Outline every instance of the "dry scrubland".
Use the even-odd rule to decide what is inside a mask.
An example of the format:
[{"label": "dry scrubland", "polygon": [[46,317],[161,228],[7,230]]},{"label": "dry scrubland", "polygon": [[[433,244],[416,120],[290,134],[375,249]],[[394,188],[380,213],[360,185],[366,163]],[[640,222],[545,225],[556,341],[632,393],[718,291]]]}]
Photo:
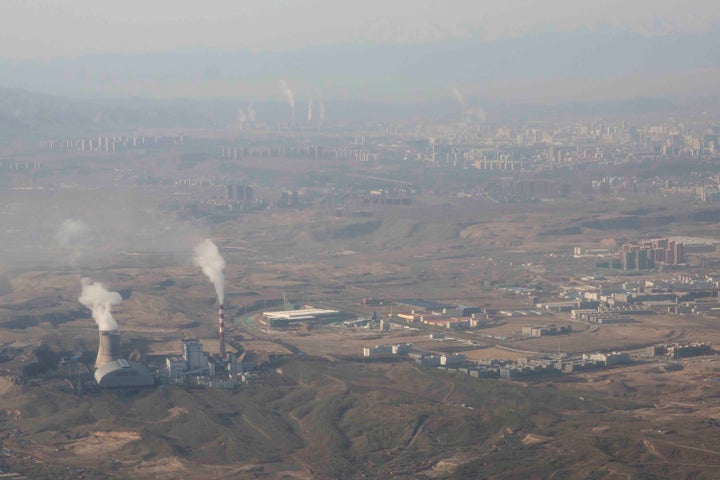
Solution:
[{"label": "dry scrubland", "polygon": [[[569,323],[566,315],[499,319],[498,325],[457,336],[461,341],[430,341],[425,332],[396,328],[385,334],[336,326],[306,326],[285,332],[267,332],[252,317],[279,299],[350,311],[359,315],[389,314],[391,306],[361,306],[361,297],[426,298],[451,304],[466,303],[511,310],[533,308],[528,298],[498,290],[501,285],[537,287],[541,293],[575,280],[594,266],[569,258],[572,245],[594,246],[640,234],[625,220],[637,206],[631,200],[498,205],[479,199],[452,199],[427,191],[410,207],[375,208],[370,219],[341,218],[324,209],[256,214],[215,225],[215,235],[227,262],[227,322],[232,348],[242,348],[262,362],[272,354],[286,355],[263,374],[264,384],[233,392],[172,387],[130,392],[88,392],[77,398],[68,382],[47,368],[23,386],[8,381],[20,365],[49,363],[50,353],[81,353],[91,363],[98,336],[88,312],[79,306],[79,274],[72,268],[6,270],[0,291],[1,397],[0,431],[9,432],[2,442],[13,454],[0,458],[0,465],[37,477],[136,478],[552,478],[556,479],[669,478],[717,478],[720,467],[716,418],[720,415],[720,370],[714,359],[694,360],[678,371],[651,364],[547,378],[529,384],[477,379],[418,367],[404,360],[362,361],[359,357],[362,346],[411,342],[419,348],[441,352],[461,351],[471,359],[524,357],[535,353],[630,348],[677,339],[720,342],[714,317],[656,315],[636,318],[636,323],[592,327],[572,322],[574,333],[567,336],[498,342],[486,336],[510,336],[529,323]],[[179,352],[182,336],[199,336],[211,353],[217,350],[214,296],[211,287],[186,258],[114,251],[101,267],[83,267],[82,274],[104,281],[126,299],[116,310],[125,352],[142,354]],[[668,232],[711,237],[719,234],[716,223],[689,222],[668,226]],[[680,208],[658,199],[665,216]],[[580,230],[572,235],[552,233],[576,227]],[[288,345],[304,353],[292,356]]]},{"label": "dry scrubland", "polygon": [[719,377],[717,362],[697,361],[681,372],[666,372],[654,365],[577,376],[571,383],[549,381],[527,385],[488,380],[484,381],[419,368],[406,362],[383,363],[334,362],[307,356],[282,363],[282,374],[268,375],[266,384],[236,392],[167,388],[136,392],[92,394],[77,398],[65,392],[62,381],[51,381],[35,387],[2,386],[4,432],[20,427],[24,435],[5,439],[3,445],[11,451],[17,468],[35,476],[58,475],[61,479],[67,467],[81,467],[89,476],[120,478],[207,478],[208,472],[217,478],[468,478],[610,478],[618,474],[641,478],[707,478],[720,467],[720,452],[716,451]]}]

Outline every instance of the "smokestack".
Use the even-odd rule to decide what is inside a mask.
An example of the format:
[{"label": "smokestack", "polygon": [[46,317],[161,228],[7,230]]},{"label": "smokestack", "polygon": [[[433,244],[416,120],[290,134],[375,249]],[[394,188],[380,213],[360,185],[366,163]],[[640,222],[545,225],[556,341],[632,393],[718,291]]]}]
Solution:
[{"label": "smokestack", "polygon": [[224,359],[226,355],[225,347],[224,332],[224,319],[223,304],[220,304],[218,312],[219,316],[219,326],[218,324],[219,332],[219,353],[221,358]]},{"label": "smokestack", "polygon": [[295,101],[293,93],[288,84],[285,80],[281,80],[279,83],[282,92],[285,97],[287,102],[291,109],[292,119],[292,124],[296,123],[295,122]]},{"label": "smokestack", "polygon": [[311,125],[313,118],[313,100],[311,96],[308,100],[307,115],[307,123]]},{"label": "smokestack", "polygon": [[105,331],[101,330],[99,332],[99,345],[98,352],[95,364],[95,369],[97,369],[108,363],[122,358],[120,348],[120,336],[116,330]]}]

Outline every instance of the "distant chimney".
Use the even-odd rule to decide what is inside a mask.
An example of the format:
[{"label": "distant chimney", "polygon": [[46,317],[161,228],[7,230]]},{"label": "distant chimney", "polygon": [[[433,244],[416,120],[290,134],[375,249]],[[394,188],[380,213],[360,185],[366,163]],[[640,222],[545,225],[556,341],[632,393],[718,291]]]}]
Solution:
[{"label": "distant chimney", "polygon": [[219,353],[221,358],[224,359],[226,355],[225,347],[224,332],[224,317],[223,306],[224,305],[220,304],[218,312],[219,316]]},{"label": "distant chimney", "polygon": [[95,368],[97,369],[106,364],[115,360],[118,360],[122,358],[120,348],[120,336],[116,330],[108,331],[101,331],[99,333],[99,345],[97,357],[95,364]]}]

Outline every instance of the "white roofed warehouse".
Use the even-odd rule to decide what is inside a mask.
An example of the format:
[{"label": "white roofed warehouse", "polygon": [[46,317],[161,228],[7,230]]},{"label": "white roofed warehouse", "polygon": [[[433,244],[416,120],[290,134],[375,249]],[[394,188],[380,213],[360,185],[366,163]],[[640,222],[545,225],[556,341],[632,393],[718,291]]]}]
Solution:
[{"label": "white roofed warehouse", "polygon": [[269,312],[263,312],[264,318],[269,321],[284,320],[290,322],[311,321],[322,320],[327,321],[339,318],[340,312],[336,310],[333,310],[310,308],[304,309]]}]

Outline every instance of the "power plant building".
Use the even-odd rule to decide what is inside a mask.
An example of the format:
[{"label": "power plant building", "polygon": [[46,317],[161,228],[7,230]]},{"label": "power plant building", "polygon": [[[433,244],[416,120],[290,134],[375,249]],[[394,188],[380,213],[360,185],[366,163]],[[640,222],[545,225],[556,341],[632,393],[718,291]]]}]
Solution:
[{"label": "power plant building", "polygon": [[185,361],[187,369],[194,370],[208,367],[207,366],[207,359],[202,350],[202,343],[197,339],[187,339],[182,341],[183,347],[183,357]]},{"label": "power plant building", "polygon": [[105,331],[101,330],[99,334],[99,344],[98,353],[95,365],[96,369],[93,376],[100,387],[109,388],[154,386],[155,382],[153,377],[143,364],[135,362],[130,362],[123,358],[120,349],[120,337],[116,330]]},{"label": "power plant building", "polygon": [[155,382],[152,376],[145,366],[136,362],[129,362],[123,358],[105,363],[95,371],[94,377],[99,386],[104,388],[139,387],[154,386]]}]

